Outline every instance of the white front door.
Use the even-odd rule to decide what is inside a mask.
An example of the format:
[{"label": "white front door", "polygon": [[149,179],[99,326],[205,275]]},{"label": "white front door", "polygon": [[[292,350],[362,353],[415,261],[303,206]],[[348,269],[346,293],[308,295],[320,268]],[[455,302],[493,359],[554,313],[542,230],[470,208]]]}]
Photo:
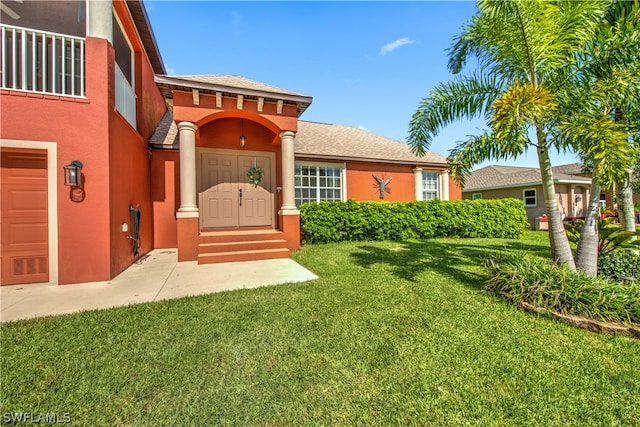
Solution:
[{"label": "white front door", "polygon": [[[202,150],[199,157],[199,194],[200,220],[202,228],[227,227],[273,226],[274,210],[274,176],[275,156],[271,153],[241,154],[228,150]],[[250,183],[247,173],[254,165],[262,169],[265,175],[257,187]]]}]

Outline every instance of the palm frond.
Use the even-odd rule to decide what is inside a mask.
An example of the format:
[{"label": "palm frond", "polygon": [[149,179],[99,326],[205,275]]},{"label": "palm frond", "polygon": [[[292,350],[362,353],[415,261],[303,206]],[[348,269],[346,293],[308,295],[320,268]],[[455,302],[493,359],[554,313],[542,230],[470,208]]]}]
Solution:
[{"label": "palm frond", "polygon": [[529,142],[525,134],[521,134],[517,139],[503,140],[498,139],[494,133],[486,132],[478,136],[469,136],[467,140],[459,143],[450,152],[448,158],[448,162],[451,175],[457,183],[464,187],[466,178],[475,166],[486,160],[502,160],[512,158],[516,158],[524,153],[529,145]]},{"label": "palm frond", "polygon": [[473,75],[469,77],[458,78],[450,82],[440,84],[425,98],[420,103],[409,124],[409,135],[407,141],[413,152],[419,155],[424,155],[429,148],[433,137],[445,126],[457,120],[475,118],[487,115],[494,101],[502,93],[503,87],[501,81],[495,76]]}]

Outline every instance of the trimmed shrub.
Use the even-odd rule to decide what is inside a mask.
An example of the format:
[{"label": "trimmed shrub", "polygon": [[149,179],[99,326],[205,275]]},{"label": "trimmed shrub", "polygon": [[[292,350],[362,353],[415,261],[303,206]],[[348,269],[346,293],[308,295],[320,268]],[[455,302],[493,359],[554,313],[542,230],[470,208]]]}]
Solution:
[{"label": "trimmed shrub", "polygon": [[494,200],[474,200],[443,201],[437,200],[409,202],[366,202],[358,201],[307,203],[300,206],[302,242],[306,244],[347,241],[424,239],[442,237],[519,238],[529,226],[522,199],[496,199]]},{"label": "trimmed shrub", "polygon": [[613,280],[619,279],[622,276],[630,276],[640,280],[640,256],[631,251],[622,250],[618,250],[609,253],[600,255],[598,259],[598,275],[609,278]]},{"label": "trimmed shrub", "polygon": [[550,261],[525,254],[524,255],[490,259],[486,261],[485,266],[490,276],[486,283],[486,289],[513,302],[523,302],[558,312],[611,321],[640,323],[640,282],[632,282],[623,284],[600,278],[593,278],[581,273],[573,273],[563,266],[555,264]]}]

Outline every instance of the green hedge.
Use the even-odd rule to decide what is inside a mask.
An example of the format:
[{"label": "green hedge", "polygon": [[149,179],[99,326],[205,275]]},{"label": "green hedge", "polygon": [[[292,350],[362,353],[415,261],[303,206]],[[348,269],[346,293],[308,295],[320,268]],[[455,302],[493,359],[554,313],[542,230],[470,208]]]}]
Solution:
[{"label": "green hedge", "polygon": [[308,203],[300,206],[302,242],[306,244],[348,241],[424,239],[442,237],[456,237],[519,238],[529,225],[522,200],[512,199],[496,199],[494,200],[478,200],[398,202],[365,202],[357,201]]}]

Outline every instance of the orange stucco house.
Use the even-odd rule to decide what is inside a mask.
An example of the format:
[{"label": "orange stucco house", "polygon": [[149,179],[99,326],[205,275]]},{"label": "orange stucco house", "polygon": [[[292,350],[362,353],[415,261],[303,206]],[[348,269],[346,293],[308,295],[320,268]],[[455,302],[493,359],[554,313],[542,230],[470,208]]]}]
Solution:
[{"label": "orange stucco house", "polygon": [[[62,284],[110,280],[152,249],[178,248],[178,261],[218,262],[285,257],[300,246],[300,221],[298,207],[301,203],[325,200],[384,200],[461,199],[461,191],[449,178],[444,157],[431,153],[418,159],[401,143],[356,128],[299,120],[313,98],[236,76],[171,76],[167,75],[142,1],[77,0],[61,2],[15,2],[2,9],[2,50],[0,106],[2,285],[42,282]],[[386,192],[381,192],[376,183],[389,181]]]}]

